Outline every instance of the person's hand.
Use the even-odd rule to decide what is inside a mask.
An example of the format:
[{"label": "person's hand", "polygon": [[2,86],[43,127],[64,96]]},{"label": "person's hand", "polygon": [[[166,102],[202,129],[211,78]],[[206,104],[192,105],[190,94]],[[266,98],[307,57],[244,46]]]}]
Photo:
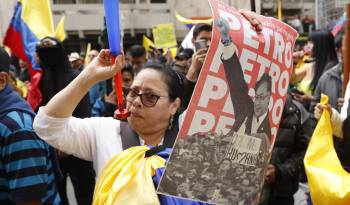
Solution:
[{"label": "person's hand", "polygon": [[194,53],[192,57],[192,62],[186,76],[187,79],[191,81],[196,81],[197,79],[197,77],[203,65],[207,52],[206,48],[203,48]]},{"label": "person's hand", "polygon": [[341,110],[342,106],[343,108],[344,102],[344,98],[338,98],[338,110]]},{"label": "person's hand", "polygon": [[114,90],[107,95],[105,95],[104,100],[105,98],[105,102],[115,105],[117,104],[117,98],[115,90]]},{"label": "person's hand", "polygon": [[221,37],[221,41],[224,42],[230,42],[231,40],[231,38],[229,34],[229,27],[228,22],[224,19],[220,17],[217,21],[216,24],[220,33]]},{"label": "person's hand", "polygon": [[106,49],[104,49],[100,51],[99,55],[90,62],[83,71],[82,73],[87,79],[85,80],[92,80],[94,84],[95,83],[111,78],[120,70],[125,66],[125,58],[124,54],[118,55],[113,63],[112,61],[113,57],[110,53],[110,51]]},{"label": "person's hand", "polygon": [[256,30],[257,32],[261,32],[263,28],[262,25],[262,24],[258,19],[259,15],[252,11],[245,9],[240,9],[239,11],[250,23]]},{"label": "person's hand", "polygon": [[295,51],[297,52],[293,52],[293,62],[299,63],[298,62],[303,59],[305,53],[303,52],[305,51]]},{"label": "person's hand", "polygon": [[303,104],[305,104],[309,103],[313,100],[314,100],[313,96],[310,95],[301,91],[298,91],[301,93],[291,93],[292,97],[299,102]]},{"label": "person's hand", "polygon": [[267,168],[267,170],[265,178],[265,183],[268,184],[274,184],[276,180],[276,170],[274,165],[270,164],[269,164]]},{"label": "person's hand", "polygon": [[325,109],[329,110],[331,115],[332,115],[332,108],[330,104],[326,105],[323,105],[319,103],[314,107],[314,118],[318,120],[320,119],[324,110]]}]

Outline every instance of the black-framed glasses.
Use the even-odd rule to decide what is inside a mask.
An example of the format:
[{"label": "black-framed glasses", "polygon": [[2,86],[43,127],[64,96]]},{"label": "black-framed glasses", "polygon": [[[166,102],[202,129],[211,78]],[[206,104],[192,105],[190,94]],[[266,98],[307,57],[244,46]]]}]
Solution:
[{"label": "black-framed glasses", "polygon": [[160,96],[155,94],[151,92],[139,93],[139,90],[137,89],[131,89],[133,88],[129,89],[128,93],[126,97],[126,100],[130,102],[134,101],[137,98],[135,97],[140,97],[141,101],[142,104],[146,107],[151,107],[155,106],[159,99],[160,98],[170,98],[167,96]]}]

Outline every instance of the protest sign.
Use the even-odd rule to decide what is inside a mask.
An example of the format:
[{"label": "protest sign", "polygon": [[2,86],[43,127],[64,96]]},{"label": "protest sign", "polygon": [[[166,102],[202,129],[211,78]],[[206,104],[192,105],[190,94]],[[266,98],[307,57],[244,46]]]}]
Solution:
[{"label": "protest sign", "polygon": [[218,204],[254,204],[258,203],[266,169],[276,136],[283,109],[291,74],[293,68],[292,55],[297,32],[289,26],[273,18],[258,16],[263,25],[262,33],[257,33],[248,21],[235,9],[217,0],[209,0],[214,20],[211,44],[197,83],[182,126],[158,189],[158,193],[189,199]]},{"label": "protest sign", "polygon": [[175,37],[174,25],[171,23],[167,23],[169,24],[160,24],[154,27],[152,30],[154,41],[157,48],[168,48],[175,47],[177,46],[176,35]]}]

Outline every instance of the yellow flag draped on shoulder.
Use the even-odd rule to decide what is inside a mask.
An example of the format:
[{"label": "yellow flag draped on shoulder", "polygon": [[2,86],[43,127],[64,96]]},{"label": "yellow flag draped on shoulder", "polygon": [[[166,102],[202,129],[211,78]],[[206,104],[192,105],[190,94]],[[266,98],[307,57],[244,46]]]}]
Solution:
[{"label": "yellow flag draped on shoulder", "polygon": [[[350,205],[350,174],[344,170],[338,158],[333,145],[332,128],[330,118],[330,114],[328,110],[324,110],[311,139],[310,143],[305,156],[304,160],[310,191],[313,204],[318,205]],[[322,94],[321,103],[326,105],[328,102],[328,97]]]},{"label": "yellow flag draped on shoulder", "polygon": [[107,163],[98,179],[94,194],[93,205],[122,205],[127,204],[134,205],[155,205],[160,204],[158,198],[152,179],[157,169],[165,166],[165,160],[159,156],[155,155],[145,158],[145,152],[150,149],[146,146],[140,146],[127,149],[114,157]]}]

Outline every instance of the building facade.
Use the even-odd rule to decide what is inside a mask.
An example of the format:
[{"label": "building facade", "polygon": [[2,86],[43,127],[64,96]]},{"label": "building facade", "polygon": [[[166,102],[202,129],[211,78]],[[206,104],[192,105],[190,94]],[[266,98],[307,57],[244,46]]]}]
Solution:
[{"label": "building facade", "polygon": [[[188,18],[193,17],[210,17],[210,8],[208,3],[204,0],[119,0],[120,4],[121,21],[121,25],[123,33],[125,46],[136,43],[140,43],[144,33],[151,37],[151,29],[156,25],[162,23],[174,23],[176,35],[179,40],[185,36],[188,30],[184,25],[176,20],[175,15],[175,10],[181,15]],[[103,0],[50,0],[52,7],[54,21],[56,26],[63,14],[66,18],[65,27],[69,38],[65,42],[66,46],[69,50],[84,51],[87,42],[91,42],[94,47],[98,47],[97,40],[104,26],[104,10],[102,4]],[[13,13],[13,9],[17,1],[15,0],[7,0],[5,1],[0,1],[0,39],[3,39],[5,33]],[[237,8],[246,8],[250,9],[250,1],[225,0],[223,1]],[[261,2],[259,0],[254,1]]]},{"label": "building facade", "polygon": [[316,24],[317,28],[322,29],[320,28],[325,28],[329,27],[333,25],[335,20],[339,18],[345,11],[346,4],[350,4],[350,0],[316,0],[316,15],[317,19]]}]

